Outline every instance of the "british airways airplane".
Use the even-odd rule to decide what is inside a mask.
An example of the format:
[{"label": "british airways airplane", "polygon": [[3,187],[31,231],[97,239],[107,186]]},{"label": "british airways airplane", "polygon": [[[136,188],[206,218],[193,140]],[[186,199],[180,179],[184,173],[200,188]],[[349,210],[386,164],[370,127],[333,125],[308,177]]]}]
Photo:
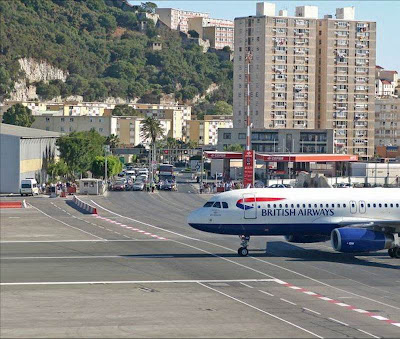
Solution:
[{"label": "british airways airplane", "polygon": [[400,230],[400,189],[393,188],[271,188],[250,188],[221,193],[214,196],[202,207],[192,212],[188,217],[188,224],[195,229],[207,232],[230,235],[238,235],[241,240],[241,246],[238,250],[239,256],[248,256],[247,246],[251,236],[284,235],[287,241],[295,243],[310,243],[331,240],[332,247],[337,251],[347,253],[368,252],[388,249],[390,257],[400,258],[399,234]]}]

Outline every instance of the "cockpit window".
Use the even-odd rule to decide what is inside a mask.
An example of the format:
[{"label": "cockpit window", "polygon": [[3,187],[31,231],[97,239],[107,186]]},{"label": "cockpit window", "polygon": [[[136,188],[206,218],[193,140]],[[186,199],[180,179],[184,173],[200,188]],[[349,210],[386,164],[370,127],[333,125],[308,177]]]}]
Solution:
[{"label": "cockpit window", "polygon": [[209,201],[208,203],[207,201],[203,207],[210,207],[215,203],[213,201]]},{"label": "cockpit window", "polygon": [[226,208],[228,208],[228,204],[226,202],[222,202],[223,209],[224,208],[228,209]]},{"label": "cockpit window", "polygon": [[215,208],[221,208],[221,203],[219,202],[215,202],[213,206]]}]

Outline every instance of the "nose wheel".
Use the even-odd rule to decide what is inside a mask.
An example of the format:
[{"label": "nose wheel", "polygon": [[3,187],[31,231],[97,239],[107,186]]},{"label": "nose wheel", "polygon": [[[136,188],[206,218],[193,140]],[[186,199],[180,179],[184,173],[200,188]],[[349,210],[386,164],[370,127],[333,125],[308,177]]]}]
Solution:
[{"label": "nose wheel", "polygon": [[241,237],[240,235],[241,242],[241,246],[238,250],[238,255],[244,257],[248,255],[248,249],[247,249],[249,241],[250,241],[250,238],[251,237],[242,235]]},{"label": "nose wheel", "polygon": [[390,257],[399,259],[400,257],[400,247],[398,246],[395,247],[388,250],[388,252]]}]

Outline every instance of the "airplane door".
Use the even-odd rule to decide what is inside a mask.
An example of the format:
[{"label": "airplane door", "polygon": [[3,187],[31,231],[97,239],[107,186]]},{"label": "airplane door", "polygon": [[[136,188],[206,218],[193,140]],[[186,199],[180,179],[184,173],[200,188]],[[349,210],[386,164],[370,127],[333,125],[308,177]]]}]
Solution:
[{"label": "airplane door", "polygon": [[245,193],[247,194],[243,194],[244,218],[247,219],[256,219],[257,217],[257,209],[256,198],[254,194],[253,194]]},{"label": "airplane door", "polygon": [[353,215],[354,214],[357,212],[357,205],[356,201],[350,201],[350,211]]},{"label": "airplane door", "polygon": [[366,205],[365,201],[359,201],[359,212],[362,214],[366,213]]}]

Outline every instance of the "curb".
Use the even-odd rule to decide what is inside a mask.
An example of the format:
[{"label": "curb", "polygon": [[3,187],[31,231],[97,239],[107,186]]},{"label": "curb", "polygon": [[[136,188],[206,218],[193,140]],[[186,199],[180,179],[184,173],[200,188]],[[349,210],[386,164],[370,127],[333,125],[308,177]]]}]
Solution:
[{"label": "curb", "polygon": [[78,206],[80,208],[90,213],[91,214],[97,214],[97,209],[86,203],[81,200],[74,195],[72,200],[74,204]]}]

